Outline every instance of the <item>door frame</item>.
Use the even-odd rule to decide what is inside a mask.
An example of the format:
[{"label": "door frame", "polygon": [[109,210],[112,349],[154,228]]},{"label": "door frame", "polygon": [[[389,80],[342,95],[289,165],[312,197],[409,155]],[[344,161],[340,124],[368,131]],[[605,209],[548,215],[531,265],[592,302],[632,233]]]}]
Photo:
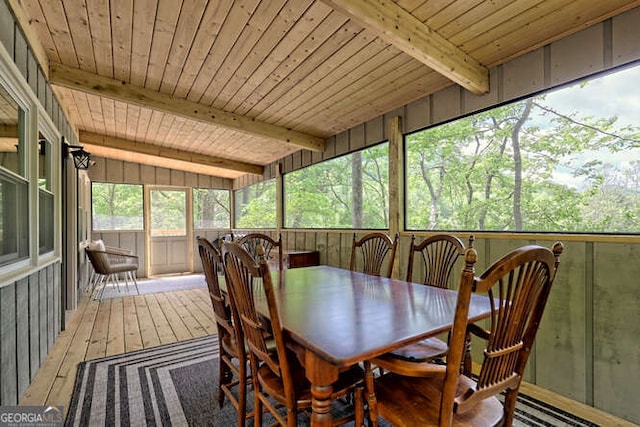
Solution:
[{"label": "door frame", "polygon": [[187,260],[185,263],[188,267],[189,271],[193,273],[193,268],[194,264],[193,259],[194,254],[193,247],[193,225],[192,202],[192,192],[190,187],[182,186],[160,185],[152,185],[146,184],[144,187],[144,217],[145,239],[145,268],[148,278],[154,274],[151,264],[152,260],[151,240],[152,240],[151,234],[152,230],[151,225],[151,191],[157,190],[180,191],[184,191],[186,195],[185,200],[185,222],[187,246]]}]

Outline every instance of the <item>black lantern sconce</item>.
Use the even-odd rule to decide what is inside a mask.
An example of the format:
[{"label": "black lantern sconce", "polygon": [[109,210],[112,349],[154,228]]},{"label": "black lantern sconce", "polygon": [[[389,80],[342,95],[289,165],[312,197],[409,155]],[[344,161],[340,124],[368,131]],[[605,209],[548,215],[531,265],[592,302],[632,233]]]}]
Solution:
[{"label": "black lantern sconce", "polygon": [[82,146],[70,145],[65,142],[63,136],[63,148],[65,155],[70,153],[73,158],[74,164],[76,168],[80,170],[84,170],[88,169],[91,164],[91,154],[84,150]]}]

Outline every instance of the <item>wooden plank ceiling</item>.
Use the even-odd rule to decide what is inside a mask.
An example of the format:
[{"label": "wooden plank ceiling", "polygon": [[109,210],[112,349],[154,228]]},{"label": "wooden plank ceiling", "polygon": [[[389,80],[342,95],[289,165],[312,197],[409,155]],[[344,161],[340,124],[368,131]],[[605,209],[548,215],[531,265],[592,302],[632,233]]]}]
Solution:
[{"label": "wooden plank ceiling", "polygon": [[34,49],[44,67],[73,125],[80,131],[80,142],[94,154],[234,178],[246,173],[260,173],[263,166],[300,149],[323,150],[324,139],[455,83],[477,94],[488,91],[488,69],[639,5],[640,0],[377,0],[38,0],[9,0],[15,14],[23,16],[41,46]]}]

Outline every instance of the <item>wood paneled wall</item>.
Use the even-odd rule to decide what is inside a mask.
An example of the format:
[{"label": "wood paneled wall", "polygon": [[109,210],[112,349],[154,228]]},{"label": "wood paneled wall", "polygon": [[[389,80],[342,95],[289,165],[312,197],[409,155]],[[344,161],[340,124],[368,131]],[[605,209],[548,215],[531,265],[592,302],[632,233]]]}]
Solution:
[{"label": "wood paneled wall", "polygon": [[[61,302],[65,287],[62,282],[63,275],[60,260],[42,267],[33,269],[29,275],[16,281],[3,284],[0,288],[0,405],[16,405],[38,370],[63,327],[62,322],[64,308]],[[51,118],[53,123],[69,143],[73,144],[77,143],[77,137],[36,59],[22,31],[15,21],[7,3],[3,0],[0,4],[0,42],[10,55],[25,83],[37,98],[46,114]]]},{"label": "wood paneled wall", "polygon": [[25,391],[46,357],[61,329],[60,303],[61,283],[61,263],[54,263],[24,278],[4,286],[0,290],[0,405],[17,405],[20,397]]}]

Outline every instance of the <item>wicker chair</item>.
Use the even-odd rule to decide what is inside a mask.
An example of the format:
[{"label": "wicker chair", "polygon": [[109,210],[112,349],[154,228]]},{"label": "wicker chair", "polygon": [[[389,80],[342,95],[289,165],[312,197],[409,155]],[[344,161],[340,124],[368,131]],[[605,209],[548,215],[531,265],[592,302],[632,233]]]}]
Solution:
[{"label": "wicker chair", "polygon": [[84,249],[94,270],[94,277],[89,280],[91,287],[91,292],[97,289],[95,298],[100,299],[104,293],[106,287],[111,280],[120,291],[118,275],[125,274],[125,284],[128,291],[128,282],[130,277],[135,287],[136,293],[139,294],[138,286],[135,274],[139,267],[138,256],[132,254],[129,250],[120,248],[106,247],[101,241]]}]

